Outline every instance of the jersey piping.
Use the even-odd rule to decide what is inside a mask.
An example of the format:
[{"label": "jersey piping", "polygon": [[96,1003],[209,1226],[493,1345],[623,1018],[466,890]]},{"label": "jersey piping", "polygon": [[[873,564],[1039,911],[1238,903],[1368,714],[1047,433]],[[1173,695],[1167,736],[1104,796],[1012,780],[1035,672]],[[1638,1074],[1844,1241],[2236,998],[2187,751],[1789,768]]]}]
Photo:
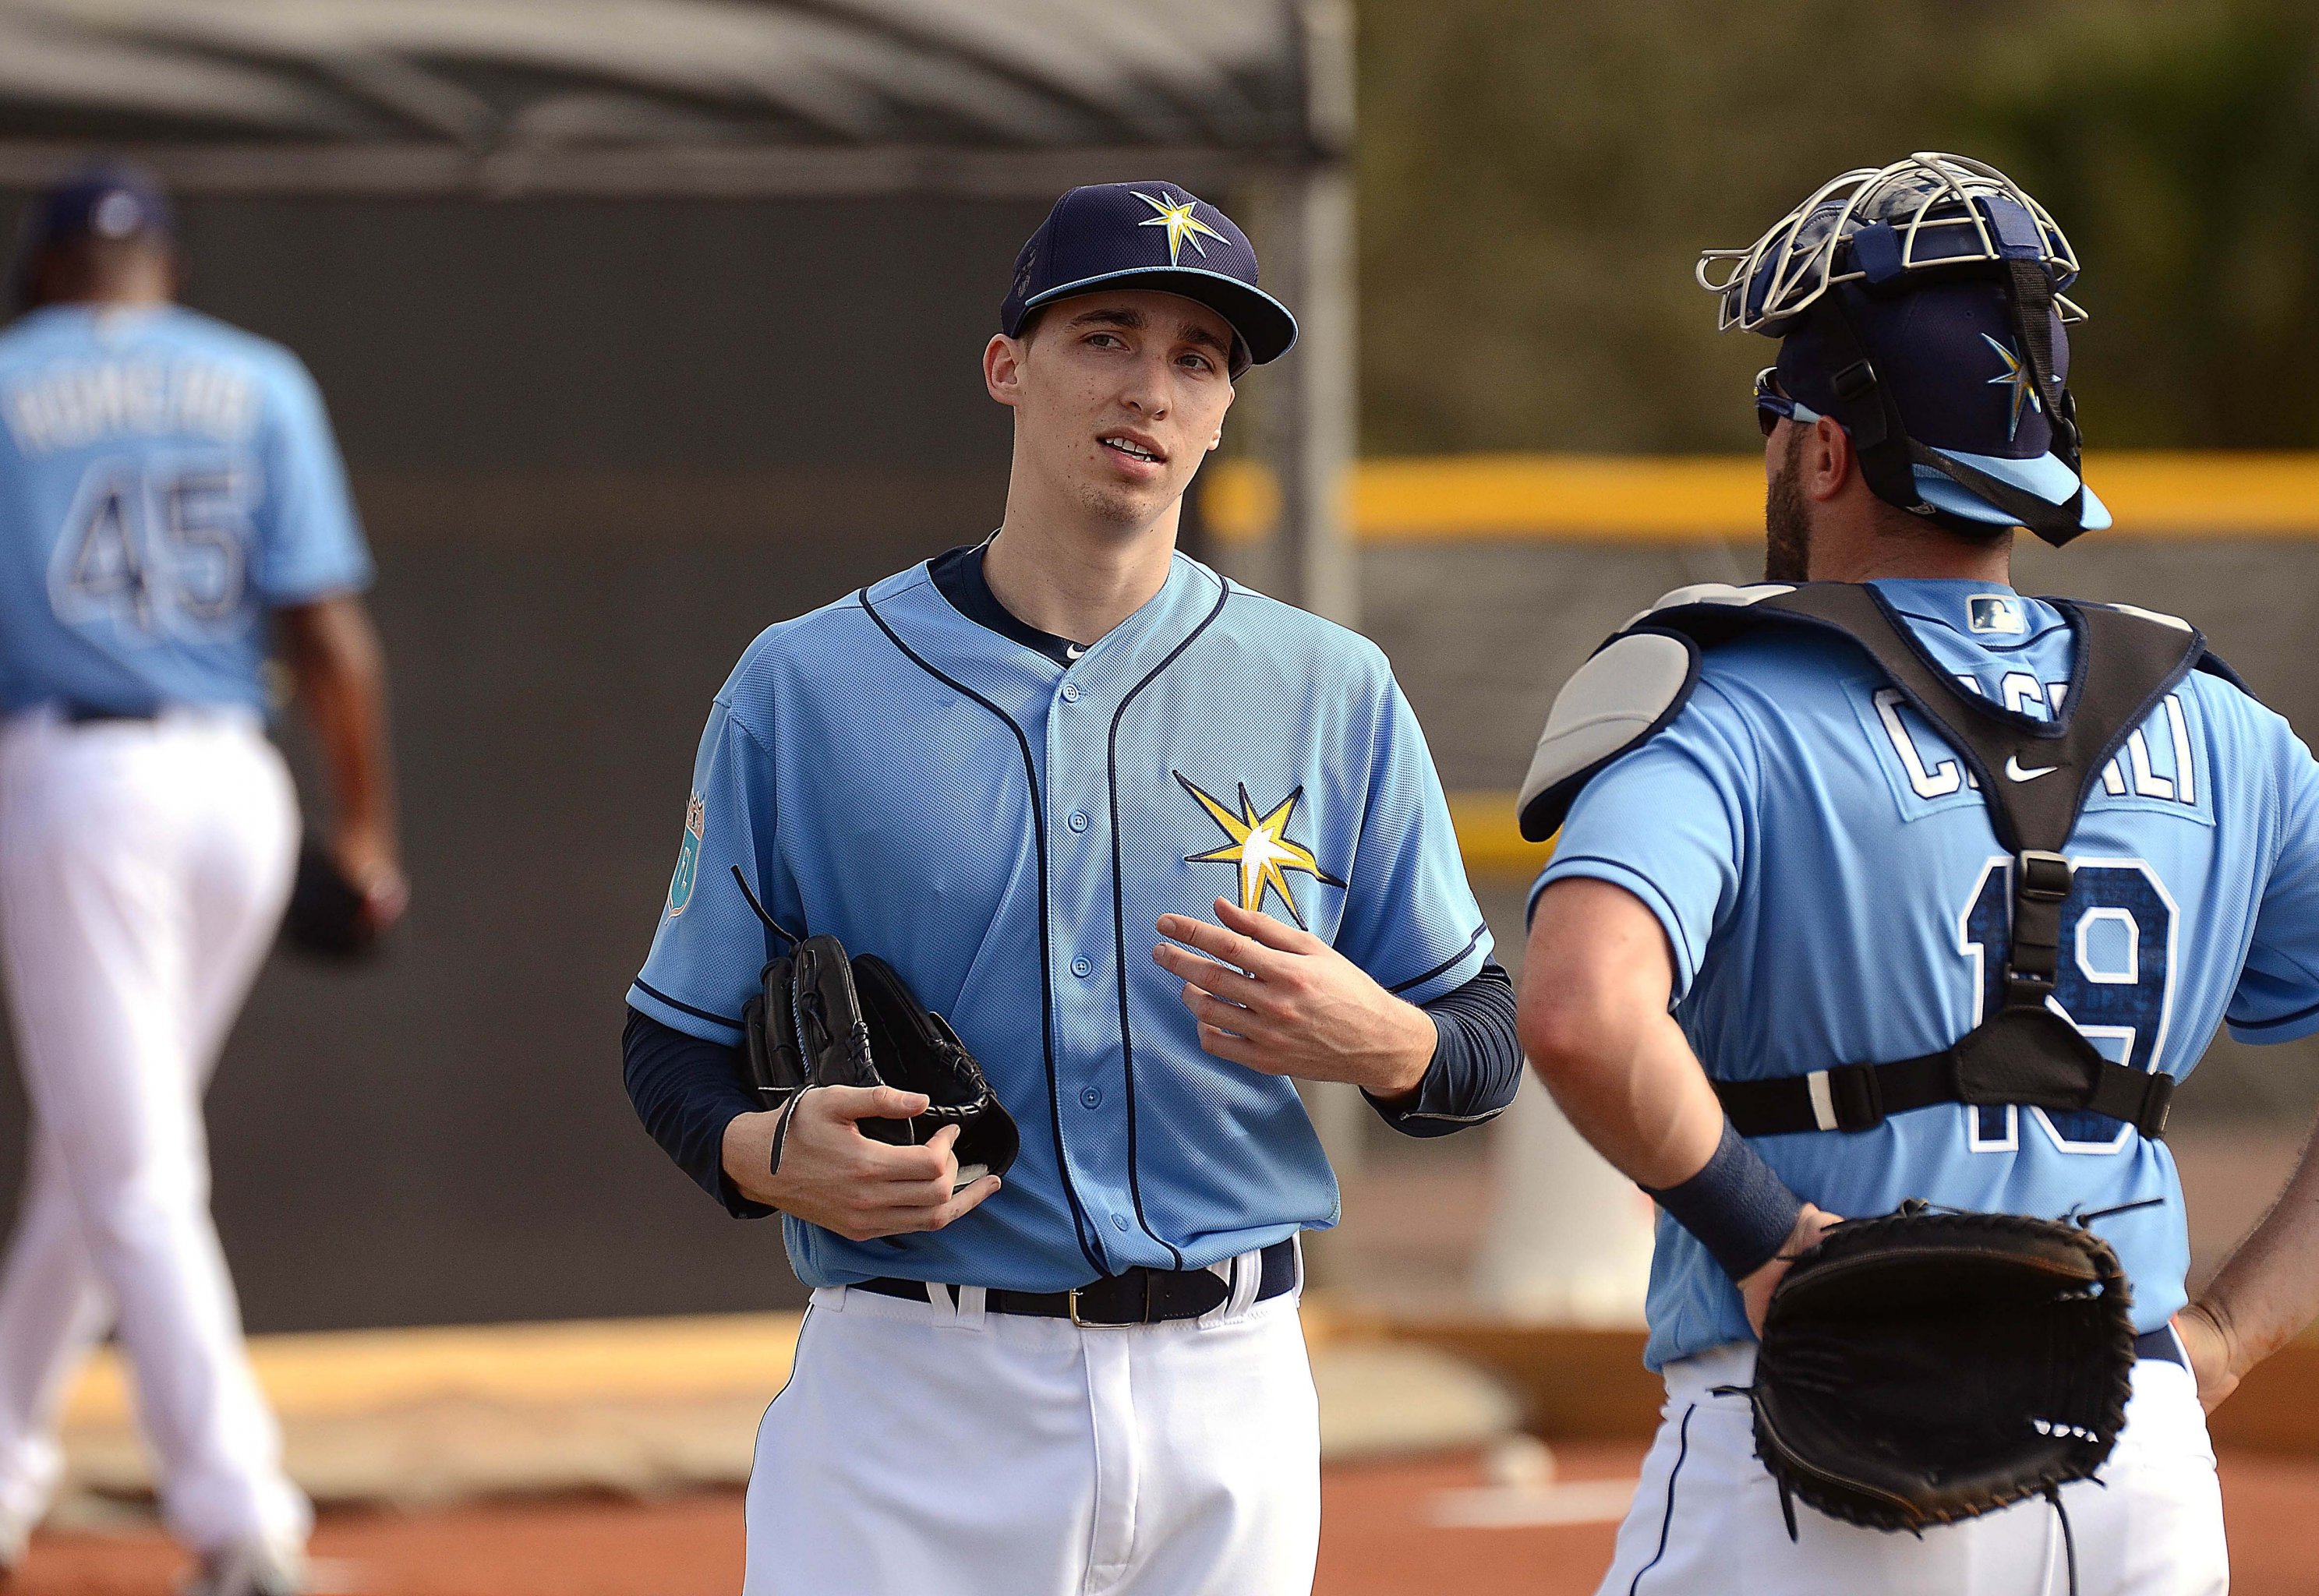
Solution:
[{"label": "jersey piping", "polygon": [[1117,765],[1118,735],[1127,710],[1142,690],[1167,671],[1221,615],[1230,596],[1230,585],[1223,583],[1213,608],[1179,643],[1123,696],[1111,721],[1106,750],[1106,780],[1109,792],[1114,931],[1114,951],[1124,1090],[1128,1175],[1131,1200],[1140,1228],[1168,1251],[1175,1268],[1184,1268],[1184,1256],[1175,1244],[1158,1235],[1146,1217],[1140,1183],[1137,1133],[1137,1109],[1124,933],[1123,873]]},{"label": "jersey piping", "polygon": [[1484,924],[1476,926],[1462,947],[1454,954],[1430,969],[1408,979],[1385,987],[1389,994],[1397,996],[1405,991],[1416,988],[1435,978],[1461,962],[1474,949],[1487,933],[1487,927]]},{"label": "jersey piping", "polygon": [[636,987],[671,1007],[698,1018],[735,1030],[743,1028],[742,1021],[726,1016],[684,1003],[653,987],[638,977],[631,980]]}]

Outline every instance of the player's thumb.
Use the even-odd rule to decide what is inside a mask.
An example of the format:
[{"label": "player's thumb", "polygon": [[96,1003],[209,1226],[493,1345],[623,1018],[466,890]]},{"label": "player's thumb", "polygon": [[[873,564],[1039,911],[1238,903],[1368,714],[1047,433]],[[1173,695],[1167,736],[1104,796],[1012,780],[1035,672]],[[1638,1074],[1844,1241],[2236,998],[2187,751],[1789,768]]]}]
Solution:
[{"label": "player's thumb", "polygon": [[907,1092],[889,1087],[882,1086],[871,1088],[853,1087],[833,1088],[836,1100],[831,1105],[839,1118],[851,1123],[871,1117],[903,1119],[913,1117],[926,1111],[931,1100],[924,1094]]}]

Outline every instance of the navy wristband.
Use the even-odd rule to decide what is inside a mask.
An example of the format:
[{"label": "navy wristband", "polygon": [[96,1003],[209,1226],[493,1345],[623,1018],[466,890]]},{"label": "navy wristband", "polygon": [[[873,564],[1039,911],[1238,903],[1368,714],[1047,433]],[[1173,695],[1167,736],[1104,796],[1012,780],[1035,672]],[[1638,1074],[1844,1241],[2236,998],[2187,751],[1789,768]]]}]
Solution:
[{"label": "navy wristband", "polygon": [[1696,1237],[1735,1283],[1774,1258],[1791,1233],[1804,1204],[1727,1120],[1718,1148],[1701,1172],[1672,1188],[1642,1188],[1680,1224]]}]

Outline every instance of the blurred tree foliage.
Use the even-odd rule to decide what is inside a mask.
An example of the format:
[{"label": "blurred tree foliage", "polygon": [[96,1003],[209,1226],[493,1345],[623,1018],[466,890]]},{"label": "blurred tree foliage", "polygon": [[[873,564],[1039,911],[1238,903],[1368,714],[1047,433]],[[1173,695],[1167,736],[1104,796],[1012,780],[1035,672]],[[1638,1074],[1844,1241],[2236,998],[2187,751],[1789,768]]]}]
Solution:
[{"label": "blurred tree foliage", "polygon": [[1371,453],[1538,448],[1678,452],[1755,446],[1746,383],[1773,346],[1748,334],[1714,335],[1711,302],[1690,276],[1701,247],[1744,245],[1828,175],[1922,149],[1953,149],[1994,161],[2038,194],[2071,234],[2087,270],[2075,295],[2094,317],[2074,337],[2080,408],[2095,446],[2319,447],[2319,0],[2085,0],[2074,5],[1928,0],[1743,7],[1704,0],[1629,0],[1606,7],[1519,0],[1361,0],[1364,446]]}]

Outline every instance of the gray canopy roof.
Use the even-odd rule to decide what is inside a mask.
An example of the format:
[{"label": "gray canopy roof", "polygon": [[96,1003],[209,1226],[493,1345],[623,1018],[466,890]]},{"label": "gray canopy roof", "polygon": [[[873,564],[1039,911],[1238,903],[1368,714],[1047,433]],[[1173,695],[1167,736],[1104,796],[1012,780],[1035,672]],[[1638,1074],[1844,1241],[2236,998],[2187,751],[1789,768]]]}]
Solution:
[{"label": "gray canopy roof", "polygon": [[856,193],[923,189],[1039,194],[1084,176],[1162,164],[1180,178],[1332,159],[1350,132],[1342,0],[0,0],[0,182],[40,181],[99,149],[139,155],[184,187],[400,192]]}]

